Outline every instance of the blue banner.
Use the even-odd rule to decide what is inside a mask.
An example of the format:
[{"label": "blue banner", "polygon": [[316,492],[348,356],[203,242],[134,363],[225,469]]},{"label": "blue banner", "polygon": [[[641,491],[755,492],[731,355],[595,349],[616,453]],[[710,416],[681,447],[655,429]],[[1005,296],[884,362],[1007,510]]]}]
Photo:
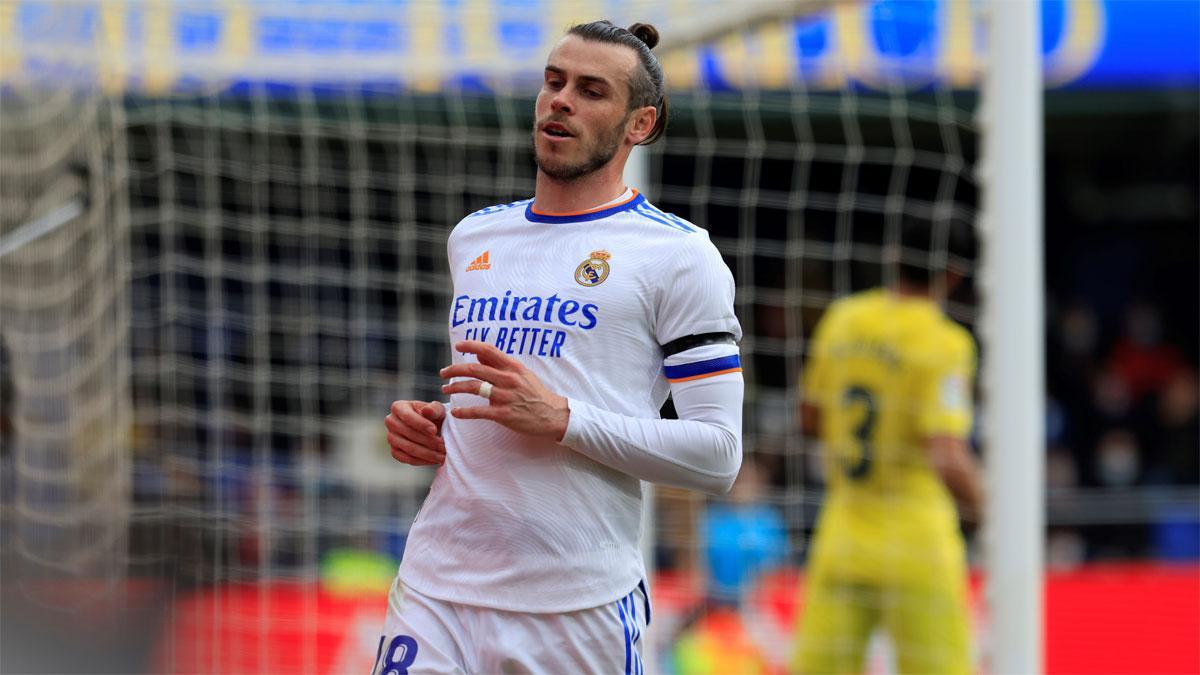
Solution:
[{"label": "blue banner", "polygon": [[[636,18],[657,23],[668,40],[673,26],[736,7],[728,0],[665,0],[652,7],[629,0],[354,0],[135,2],[49,3],[25,0],[0,3],[0,81],[22,76],[40,80],[99,79],[106,87],[157,93],[216,83],[370,83],[431,92],[449,88],[491,88],[514,73],[539,74],[546,54],[570,23],[598,17],[653,12]],[[986,63],[986,37],[977,18],[983,0],[869,0],[837,4],[821,13],[766,25],[750,34],[735,33],[720,42],[677,52],[664,58],[672,90],[804,87],[808,89],[921,87],[934,82],[965,88],[975,86]],[[1200,87],[1200,0],[1041,0],[1046,88],[1097,88]]]},{"label": "blue banner", "polygon": [[[1076,88],[1200,87],[1200,0],[1106,0],[1097,9],[1101,24],[1095,28],[1095,37],[1084,36],[1096,42],[1095,56],[1084,59],[1078,73],[1064,83]],[[1070,20],[1078,12],[1080,3],[1074,0],[1043,0],[1043,51],[1049,55],[1057,50],[1070,50]]]}]

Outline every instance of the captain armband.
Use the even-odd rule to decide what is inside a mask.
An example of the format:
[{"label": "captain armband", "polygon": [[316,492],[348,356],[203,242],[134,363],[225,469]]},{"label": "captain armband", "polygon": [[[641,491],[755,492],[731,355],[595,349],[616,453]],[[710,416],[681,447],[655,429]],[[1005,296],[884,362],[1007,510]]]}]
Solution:
[{"label": "captain armband", "polygon": [[[733,373],[741,372],[741,364],[733,334],[726,333],[708,333],[706,334],[687,336],[673,341],[663,346],[665,358],[664,375],[671,383],[680,383]],[[681,358],[677,355],[689,352]]]}]

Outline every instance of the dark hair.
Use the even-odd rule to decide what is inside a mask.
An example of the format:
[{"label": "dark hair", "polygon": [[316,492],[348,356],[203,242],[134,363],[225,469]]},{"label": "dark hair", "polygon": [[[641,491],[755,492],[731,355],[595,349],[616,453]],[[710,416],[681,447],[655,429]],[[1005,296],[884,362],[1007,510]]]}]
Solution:
[{"label": "dark hair", "polygon": [[906,216],[901,224],[899,248],[896,257],[898,277],[905,282],[926,288],[936,285],[941,274],[952,273],[966,277],[976,256],[976,243],[973,223],[956,215],[946,219],[929,219]]},{"label": "dark hair", "polygon": [[637,53],[641,67],[633,75],[629,84],[630,95],[629,110],[646,106],[653,106],[657,112],[656,124],[647,137],[639,145],[649,145],[658,140],[664,133],[668,116],[668,100],[665,90],[663,68],[651,51],[659,42],[659,34],[656,28],[649,24],[635,23],[627,29],[618,27],[605,19],[588,23],[574,25],[567,31],[567,35],[575,35],[587,40],[627,46]]}]

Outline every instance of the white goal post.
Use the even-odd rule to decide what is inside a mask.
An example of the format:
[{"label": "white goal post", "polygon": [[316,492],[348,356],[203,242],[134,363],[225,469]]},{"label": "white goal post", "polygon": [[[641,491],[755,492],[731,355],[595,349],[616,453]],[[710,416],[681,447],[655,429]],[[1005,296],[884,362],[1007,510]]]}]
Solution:
[{"label": "white goal post", "polygon": [[981,227],[986,231],[983,258],[983,331],[987,350],[984,363],[987,512],[985,545],[990,617],[991,671],[998,673],[1035,673],[1043,671],[1043,616],[1042,609],[1045,490],[1044,486],[1045,426],[1043,292],[1043,139],[1040,3],[1031,1],[991,0],[988,6],[989,51],[980,112],[984,129],[983,169],[985,186]]}]

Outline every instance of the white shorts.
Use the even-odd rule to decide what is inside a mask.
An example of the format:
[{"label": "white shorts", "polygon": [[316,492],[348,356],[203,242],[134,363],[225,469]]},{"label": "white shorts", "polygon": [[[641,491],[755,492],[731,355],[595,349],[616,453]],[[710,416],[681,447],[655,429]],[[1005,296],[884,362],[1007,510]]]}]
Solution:
[{"label": "white shorts", "polygon": [[580,673],[643,675],[641,636],[649,622],[650,606],[643,582],[627,595],[608,605],[565,613],[534,613],[505,611],[438,600],[406,587],[397,578],[391,588],[384,633],[380,640],[372,675],[441,674],[535,674],[558,675]]}]

